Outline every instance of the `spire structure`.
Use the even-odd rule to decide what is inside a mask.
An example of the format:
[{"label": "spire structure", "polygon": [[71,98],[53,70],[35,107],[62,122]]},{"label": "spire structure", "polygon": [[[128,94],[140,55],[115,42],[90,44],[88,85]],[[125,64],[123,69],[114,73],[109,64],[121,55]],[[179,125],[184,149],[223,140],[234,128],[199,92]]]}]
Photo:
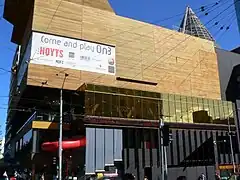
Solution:
[{"label": "spire structure", "polygon": [[214,41],[213,37],[212,36],[205,26],[204,26],[196,15],[190,7],[188,6],[186,9],[186,11],[183,19],[180,26],[179,32],[180,32],[194,36],[204,39],[211,40],[209,41]]}]

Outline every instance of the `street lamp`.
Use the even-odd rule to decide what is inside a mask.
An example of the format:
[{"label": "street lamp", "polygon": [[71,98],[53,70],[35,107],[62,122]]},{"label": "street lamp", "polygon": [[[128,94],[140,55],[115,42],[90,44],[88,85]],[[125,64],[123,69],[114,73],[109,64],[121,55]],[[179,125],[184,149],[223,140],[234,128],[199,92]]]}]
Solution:
[{"label": "street lamp", "polygon": [[[59,180],[62,180],[62,142],[63,126],[63,96],[62,98],[63,94],[63,89],[66,78],[68,75],[66,72],[65,75],[64,80],[62,86],[60,90],[60,114],[59,129],[59,174],[58,172],[59,176]],[[58,77],[58,74],[57,75]]]}]

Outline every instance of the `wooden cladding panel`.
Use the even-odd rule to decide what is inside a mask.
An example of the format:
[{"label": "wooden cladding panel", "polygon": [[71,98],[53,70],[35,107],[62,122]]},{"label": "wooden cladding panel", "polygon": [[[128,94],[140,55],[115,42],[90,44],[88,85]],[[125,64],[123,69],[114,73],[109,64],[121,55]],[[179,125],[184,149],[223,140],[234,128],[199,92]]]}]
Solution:
[{"label": "wooden cladding panel", "polygon": [[53,8],[55,11],[60,0],[36,0],[33,25],[33,30],[82,39],[108,44],[116,46],[116,54],[117,72],[116,76],[159,83],[155,86],[129,83],[116,81],[114,76],[82,71],[72,70],[31,64],[29,68],[28,77],[28,84],[35,85],[39,85],[36,79],[40,81],[44,80],[48,80],[50,87],[60,87],[64,78],[56,77],[56,73],[63,70],[70,74],[65,83],[65,88],[70,89],[76,89],[83,83],[93,83],[114,86],[178,94],[220,99],[220,89],[216,54],[214,48],[214,44],[209,41],[190,36],[160,27],[118,16],[111,12],[82,5],[76,1],[74,5],[72,0],[63,0],[60,5],[53,18]]},{"label": "wooden cladding panel", "polygon": [[69,2],[76,3],[74,4],[79,4],[92,7],[95,8],[101,9],[107,11],[113,12],[113,10],[110,5],[109,6],[108,0],[66,0]]}]

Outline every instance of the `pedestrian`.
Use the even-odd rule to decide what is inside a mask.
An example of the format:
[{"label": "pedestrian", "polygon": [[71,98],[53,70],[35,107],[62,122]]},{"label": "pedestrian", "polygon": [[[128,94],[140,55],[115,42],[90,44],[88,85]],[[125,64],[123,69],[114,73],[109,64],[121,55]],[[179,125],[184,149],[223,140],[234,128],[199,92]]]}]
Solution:
[{"label": "pedestrian", "polygon": [[206,180],[206,177],[203,172],[199,177],[198,180]]},{"label": "pedestrian", "polygon": [[215,180],[221,180],[221,178],[219,174],[217,172],[215,175]]}]

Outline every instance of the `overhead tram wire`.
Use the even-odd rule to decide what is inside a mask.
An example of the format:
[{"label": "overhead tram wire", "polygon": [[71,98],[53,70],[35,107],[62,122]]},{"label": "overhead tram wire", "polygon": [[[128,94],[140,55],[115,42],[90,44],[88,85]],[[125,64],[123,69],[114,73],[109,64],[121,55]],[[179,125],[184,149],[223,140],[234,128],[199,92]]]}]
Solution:
[{"label": "overhead tram wire", "polygon": [[216,41],[219,41],[229,30],[233,23],[236,18],[237,20],[237,16],[235,16],[231,21],[229,25],[225,28],[225,31],[221,34],[220,35],[217,39]]},{"label": "overhead tram wire", "polygon": [[220,23],[220,28],[218,28],[216,32],[215,31],[214,36],[216,36],[225,29],[225,27],[228,29],[230,28],[228,26],[226,27],[226,23],[227,25],[230,21],[230,23],[235,19],[233,18],[237,18],[236,17],[234,12],[230,17],[230,18],[227,19],[227,22],[225,22],[221,24]]},{"label": "overhead tram wire", "polygon": [[229,13],[227,13],[229,14],[225,16],[219,20],[215,21],[215,23],[211,24],[213,25],[209,27],[208,30],[210,30],[215,27],[220,25],[222,22],[224,20],[228,18],[230,18],[228,17],[233,15],[231,14],[235,14],[235,10],[233,10]]},{"label": "overhead tram wire", "polygon": [[240,1],[240,0],[235,0],[234,3],[233,3],[226,8],[215,16],[205,24],[205,26],[209,24],[211,22],[222,14],[226,11],[233,6],[238,2]]},{"label": "overhead tram wire", "polygon": [[[205,10],[205,13],[203,15],[199,16],[199,18],[206,17],[207,16],[214,11],[218,9],[229,2],[229,0],[224,0],[216,2],[216,4],[212,6],[216,8],[214,8],[209,10],[210,11],[206,10],[208,11]],[[218,7],[215,7],[216,5]]]}]

